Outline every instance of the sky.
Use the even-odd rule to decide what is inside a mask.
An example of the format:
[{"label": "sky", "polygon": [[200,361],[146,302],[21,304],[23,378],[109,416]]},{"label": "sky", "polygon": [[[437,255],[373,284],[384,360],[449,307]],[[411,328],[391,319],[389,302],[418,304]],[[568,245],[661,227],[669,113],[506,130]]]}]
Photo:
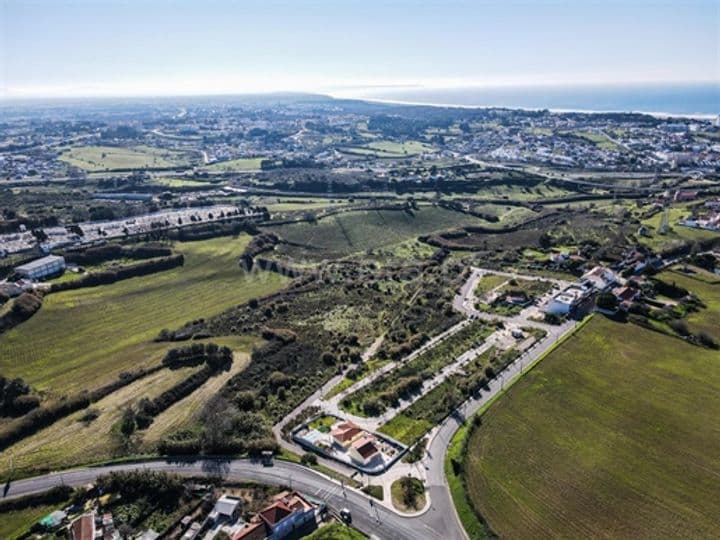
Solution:
[{"label": "sky", "polygon": [[404,85],[436,88],[464,86],[602,84],[720,81],[720,0],[246,0],[0,0],[0,98],[29,97],[233,94],[272,91],[315,91],[340,93],[363,87]]}]

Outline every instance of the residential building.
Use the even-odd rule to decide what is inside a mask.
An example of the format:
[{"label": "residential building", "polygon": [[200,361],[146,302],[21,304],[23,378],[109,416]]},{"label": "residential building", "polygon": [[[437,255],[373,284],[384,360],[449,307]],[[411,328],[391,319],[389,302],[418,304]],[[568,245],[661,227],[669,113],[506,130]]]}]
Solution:
[{"label": "residential building", "polygon": [[367,435],[357,439],[350,444],[349,452],[351,459],[362,465],[366,465],[373,461],[375,458],[381,456],[374,437]]},{"label": "residential building", "polygon": [[363,432],[362,428],[350,421],[342,422],[333,427],[331,432],[331,436],[334,442],[345,449],[347,449],[355,438],[359,437]]},{"label": "residential building", "polygon": [[273,503],[261,511],[239,531],[232,536],[232,540],[281,540],[295,535],[300,531],[311,529],[316,518],[315,512],[316,507],[296,492],[284,492],[277,495]]},{"label": "residential building", "polygon": [[75,519],[70,526],[71,540],[94,540],[96,532],[95,525],[95,515],[93,511],[92,513],[85,514]]}]

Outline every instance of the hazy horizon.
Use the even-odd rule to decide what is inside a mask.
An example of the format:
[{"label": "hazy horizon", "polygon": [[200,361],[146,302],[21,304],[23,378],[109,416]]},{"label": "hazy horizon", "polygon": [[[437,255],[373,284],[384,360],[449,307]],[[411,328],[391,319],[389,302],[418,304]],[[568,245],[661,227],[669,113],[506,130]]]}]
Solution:
[{"label": "hazy horizon", "polygon": [[199,3],[186,1],[80,0],[5,0],[0,6],[3,33],[0,57],[0,96],[6,98],[99,97],[229,95],[283,91],[340,94],[376,87],[435,88],[583,85],[611,85],[720,83],[720,8],[717,2],[702,0],[675,3],[658,0],[609,1],[491,1],[411,2],[407,0],[356,2],[253,0],[238,2],[219,0]]}]

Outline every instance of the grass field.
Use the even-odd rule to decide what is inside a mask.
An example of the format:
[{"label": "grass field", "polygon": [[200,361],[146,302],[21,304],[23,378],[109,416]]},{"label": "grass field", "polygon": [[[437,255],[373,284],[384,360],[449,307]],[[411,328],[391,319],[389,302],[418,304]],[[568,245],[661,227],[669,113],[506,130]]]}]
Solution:
[{"label": "grass field", "polygon": [[717,420],[720,410],[720,354],[629,324],[614,323],[598,315],[516,384],[483,417],[482,424],[470,437],[465,470],[469,497],[497,534],[507,538],[715,538],[720,527],[720,453],[720,431]]},{"label": "grass field", "polygon": [[205,170],[217,172],[255,171],[261,170],[261,162],[264,158],[256,157],[258,158],[243,158],[213,163],[202,167]]},{"label": "grass field", "polygon": [[145,378],[128,385],[93,404],[91,408],[99,410],[99,417],[88,424],[80,421],[86,411],[82,410],[62,419],[50,426],[4,450],[2,454],[8,458],[0,461],[0,476],[9,475],[10,457],[15,474],[24,474],[39,468],[50,470],[108,458],[128,451],[121,444],[121,438],[116,428],[125,407],[145,397],[153,398],[199,369],[199,366],[174,370],[161,370]]},{"label": "grass field", "polygon": [[648,219],[641,221],[647,227],[651,233],[651,237],[639,237],[640,242],[657,251],[675,246],[683,242],[688,241],[702,240],[717,237],[717,233],[712,231],[690,228],[678,224],[678,220],[689,216],[690,212],[683,206],[674,206],[668,209],[668,221],[669,229],[666,234],[662,235],[658,233],[662,220],[663,212],[657,213]]},{"label": "grass field", "polygon": [[489,273],[482,276],[478,281],[474,294],[479,297],[502,285],[504,283],[510,279],[506,276],[503,276],[496,274]]},{"label": "grass field", "polygon": [[54,511],[60,509],[63,505],[61,503],[56,505],[47,505],[35,506],[21,510],[18,510],[0,513],[0,538],[9,540],[21,537],[25,533],[36,523],[42,518]]},{"label": "grass field", "polygon": [[421,207],[414,216],[402,211],[393,211],[387,210],[350,212],[323,219],[315,224],[301,223],[268,228],[286,240],[307,246],[305,247],[283,245],[278,248],[278,252],[292,257],[317,259],[343,257],[352,254],[395,245],[428,233],[466,224],[479,223],[475,218],[445,209],[430,207]]},{"label": "grass field", "polygon": [[423,153],[435,151],[431,145],[418,141],[397,142],[384,140],[385,141],[373,141],[361,146],[349,146],[337,148],[342,152],[355,155],[394,159],[415,156]]},{"label": "grass field", "polygon": [[607,135],[600,133],[588,131],[576,131],[574,134],[594,144],[599,148],[606,150],[617,151],[621,151],[622,147],[619,146],[608,137]]},{"label": "grass field", "polygon": [[262,272],[247,274],[239,269],[237,260],[250,238],[244,235],[236,238],[219,238],[197,242],[176,243],[175,249],[185,255],[185,265],[171,270],[101,286],[57,293],[47,296],[40,311],[29,320],[0,337],[0,372],[9,377],[21,377],[38,389],[56,396],[96,387],[117,377],[121,371],[155,363],[171,344],[151,342],[162,328],[172,329],[194,319],[211,316],[239,303],[274,292],[283,286],[288,280],[275,273]]},{"label": "grass field", "polygon": [[695,275],[686,274],[679,271],[664,271],[656,276],[667,283],[674,283],[698,296],[707,307],[697,312],[690,313],[687,318],[690,331],[694,333],[701,331],[706,332],[717,339],[720,333],[720,276],[714,276],[719,279],[716,283],[711,281],[713,275],[698,269]]},{"label": "grass field", "polygon": [[[197,420],[197,415],[209,398],[217,394],[228,380],[248,366],[250,349],[257,341],[252,337],[234,337],[212,338],[212,342],[231,347],[235,355],[231,370],[214,375],[202,386],[158,415],[147,430],[137,432],[130,447],[123,446],[116,427],[125,408],[136,403],[144,397],[153,398],[201,368],[190,367],[173,370],[164,369],[129,385],[90,405],[100,413],[94,421],[87,423],[81,421],[87,410],[82,410],[67,417],[10,447],[3,454],[12,457],[15,473],[51,468],[58,468],[111,458],[121,454],[154,452],[158,441],[165,435],[182,428],[192,428]],[[9,474],[8,461],[0,459],[0,476]]]},{"label": "grass field", "polygon": [[180,152],[144,146],[129,147],[86,146],[72,148],[64,152],[59,159],[79,168],[89,171],[98,171],[120,169],[164,168],[189,165],[189,161],[186,155]]},{"label": "grass field", "polygon": [[202,181],[185,178],[156,177],[152,181],[153,184],[159,185],[171,188],[182,188],[205,187],[210,187],[213,185],[206,181]]},{"label": "grass field", "polygon": [[258,340],[250,337],[229,336],[220,338],[212,338],[208,340],[219,345],[224,345],[233,349],[234,357],[233,364],[230,370],[221,373],[211,378],[201,387],[185,398],[171,406],[156,417],[151,425],[143,432],[142,441],[144,450],[151,450],[166,434],[176,432],[182,429],[193,429],[198,420],[197,416],[209,399],[218,394],[228,381],[248,365],[250,358],[249,353]]}]

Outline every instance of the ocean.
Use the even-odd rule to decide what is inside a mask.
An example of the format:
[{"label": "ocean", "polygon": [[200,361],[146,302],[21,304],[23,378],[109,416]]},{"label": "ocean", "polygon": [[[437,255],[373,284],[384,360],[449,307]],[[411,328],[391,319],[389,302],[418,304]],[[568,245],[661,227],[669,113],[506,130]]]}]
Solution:
[{"label": "ocean", "polygon": [[476,87],[441,89],[414,87],[383,87],[360,89],[351,93],[357,98],[375,100],[436,105],[562,110],[578,111],[627,112],[639,112],[674,115],[715,116],[720,114],[720,83],[698,84],[657,84],[618,86],[576,86]]}]

